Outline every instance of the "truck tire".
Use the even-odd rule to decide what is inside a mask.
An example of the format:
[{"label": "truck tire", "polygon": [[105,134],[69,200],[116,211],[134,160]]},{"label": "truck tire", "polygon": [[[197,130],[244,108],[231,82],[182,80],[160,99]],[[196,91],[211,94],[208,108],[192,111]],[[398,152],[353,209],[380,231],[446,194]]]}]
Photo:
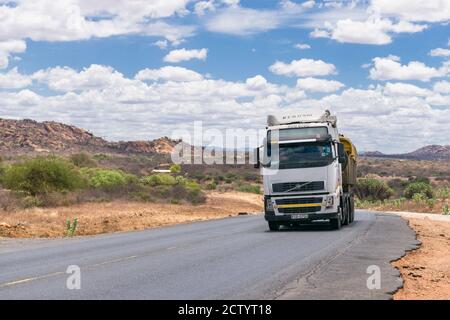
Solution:
[{"label": "truck tire", "polygon": [[349,200],[350,216],[350,222],[351,224],[354,220],[355,212],[354,204],[354,200],[353,197],[350,197]]},{"label": "truck tire", "polygon": [[341,229],[342,224],[341,217],[337,216],[339,217],[330,219],[330,223],[331,227],[335,230],[337,230]]},{"label": "truck tire", "polygon": [[343,202],[342,215],[343,215],[342,220],[342,225],[348,225],[350,222],[350,209],[349,207],[347,198],[344,198]]},{"label": "truck tire", "polygon": [[272,222],[268,222],[270,232],[271,231],[279,231],[280,227],[280,224],[278,222],[274,222],[270,221]]}]

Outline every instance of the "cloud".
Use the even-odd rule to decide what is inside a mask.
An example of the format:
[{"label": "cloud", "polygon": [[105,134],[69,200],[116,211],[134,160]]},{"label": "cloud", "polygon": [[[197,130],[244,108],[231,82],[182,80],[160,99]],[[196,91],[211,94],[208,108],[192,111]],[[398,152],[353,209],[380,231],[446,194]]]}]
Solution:
[{"label": "cloud", "polygon": [[168,41],[166,40],[159,40],[155,42],[154,41],[154,45],[160,48],[161,49],[166,49],[168,46]]},{"label": "cloud", "polygon": [[439,93],[450,94],[450,82],[446,81],[439,81],[434,84],[433,89],[434,91]]},{"label": "cloud", "polygon": [[[241,81],[229,81],[195,76],[195,71],[178,67],[169,66],[158,69],[146,69],[139,71],[133,79],[108,66],[92,65],[81,70],[59,67],[41,70],[29,75],[18,74],[26,80],[20,86],[18,81],[14,89],[0,90],[0,117],[23,118],[59,121],[76,125],[90,130],[97,135],[113,140],[150,139],[166,135],[171,136],[175,129],[191,129],[193,121],[203,121],[203,127],[224,130],[228,128],[264,129],[266,116],[273,113],[303,110],[320,110],[329,109],[338,115],[340,130],[353,139],[359,149],[398,153],[412,150],[429,143],[446,144],[450,135],[448,120],[450,113],[450,96],[445,92],[447,84],[438,82],[433,91],[405,83],[393,82],[367,89],[348,88],[339,92],[332,92],[317,99],[307,95],[304,90],[313,91],[321,86],[307,85],[305,79],[299,79],[299,86],[278,85],[270,82],[259,74]],[[42,96],[33,85],[26,89],[18,88],[29,84],[28,77],[42,86],[47,86],[52,91]],[[311,82],[327,85],[333,84],[333,80],[315,79]],[[420,135],[410,130],[405,130],[405,126],[420,128]],[[399,57],[390,57],[398,62]]]},{"label": "cloud", "polygon": [[384,89],[384,93],[390,96],[410,96],[425,97],[429,96],[433,94],[433,92],[427,89],[421,88],[417,86],[411,84],[403,83],[392,83],[388,82],[385,86]]},{"label": "cloud", "polygon": [[331,36],[330,32],[329,32],[325,30],[321,30],[316,28],[311,32],[309,33],[310,37],[315,38],[329,38]]},{"label": "cloud", "polygon": [[318,92],[329,93],[337,91],[346,85],[338,81],[332,80],[319,79],[315,78],[307,77],[309,78],[298,79],[297,82],[297,87],[306,91],[314,92]]},{"label": "cloud", "polygon": [[9,40],[7,41],[0,41],[0,69],[4,69],[8,67],[9,61],[9,59],[11,55],[11,53],[21,53],[25,51],[26,49],[26,45],[25,41],[21,40]]},{"label": "cloud", "polygon": [[17,89],[24,88],[30,85],[32,81],[30,77],[25,75],[20,74],[17,69],[17,67],[14,68],[5,73],[0,73],[0,89]]},{"label": "cloud", "polygon": [[450,20],[450,2],[446,0],[436,0],[432,1],[422,0],[372,0],[369,10],[377,14],[402,19],[408,21],[431,22],[444,22]]},{"label": "cloud", "polygon": [[181,16],[187,12],[186,6],[189,0],[154,1],[138,0],[131,1],[121,0],[101,0],[97,1],[83,0],[22,0],[20,1],[10,1],[15,5],[6,5],[0,6],[0,15],[2,23],[0,30],[0,41],[15,39],[31,39],[35,41],[66,41],[85,40],[95,37],[106,37],[131,34],[144,34],[164,37],[171,41],[192,35],[194,27],[182,25],[171,25],[162,20],[177,15]]},{"label": "cloud", "polygon": [[285,63],[277,60],[274,64],[269,67],[269,70],[273,73],[278,75],[293,76],[303,77],[314,76],[324,76],[334,74],[336,73],[336,69],[334,65],[321,60],[303,59],[298,60],[294,60],[289,63]]},{"label": "cloud", "polygon": [[211,17],[207,20],[205,26],[208,31],[237,35],[249,35],[261,32],[263,32],[278,28],[282,24],[283,20],[278,12],[270,10],[259,10],[247,8],[243,8],[239,6],[233,6],[235,7],[230,7]]},{"label": "cloud", "polygon": [[194,9],[195,13],[199,16],[203,16],[208,11],[215,11],[216,9],[215,5],[213,0],[208,0],[210,1],[201,1],[196,3]]},{"label": "cloud", "polygon": [[295,44],[294,47],[298,49],[303,50],[310,49],[311,47],[310,45],[302,43],[297,43],[299,44]]},{"label": "cloud", "polygon": [[38,71],[31,76],[32,79],[48,86],[52,90],[60,92],[99,90],[113,86],[121,87],[133,80],[125,79],[123,75],[111,67],[93,64],[87,68],[85,68],[80,72],[68,67],[56,67]]},{"label": "cloud", "polygon": [[370,70],[370,78],[374,80],[408,80],[429,81],[433,78],[446,76],[450,71],[450,66],[447,62],[439,69],[427,66],[423,62],[413,61],[410,62],[406,65],[402,65],[399,61],[399,57],[377,57],[373,59],[373,66]]},{"label": "cloud", "polygon": [[203,79],[202,75],[194,71],[181,67],[170,66],[166,66],[158,69],[144,69],[140,71],[136,74],[135,79],[143,81],[149,80],[154,81],[160,80],[169,81],[198,81]]},{"label": "cloud", "polygon": [[302,7],[306,9],[310,9],[314,7],[316,4],[314,0],[308,0],[310,1],[306,1],[301,4]]},{"label": "cloud", "polygon": [[431,50],[429,54],[431,55],[429,56],[446,57],[450,57],[450,49],[438,48]]},{"label": "cloud", "polygon": [[206,48],[189,50],[182,48],[184,49],[174,50],[170,51],[164,58],[164,61],[173,63],[177,63],[183,61],[187,61],[193,59],[205,60],[207,56],[208,51]]},{"label": "cloud", "polygon": [[413,24],[409,22],[402,21],[395,23],[388,19],[382,19],[371,17],[369,19],[362,21],[355,21],[350,19],[340,20],[333,24],[330,23],[326,24],[326,30],[316,30],[310,35],[313,37],[325,37],[333,39],[339,42],[346,43],[368,44],[375,45],[384,45],[392,42],[392,33],[413,33],[422,31],[429,26],[423,25]]}]

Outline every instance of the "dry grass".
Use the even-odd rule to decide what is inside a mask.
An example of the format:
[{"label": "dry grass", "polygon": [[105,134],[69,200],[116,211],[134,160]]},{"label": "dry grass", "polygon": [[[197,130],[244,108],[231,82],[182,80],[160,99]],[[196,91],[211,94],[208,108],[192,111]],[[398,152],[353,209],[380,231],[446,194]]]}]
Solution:
[{"label": "dry grass", "polygon": [[417,232],[418,238],[422,243],[419,249],[411,252],[401,259],[395,262],[393,265],[399,269],[405,282],[403,287],[394,295],[394,299],[399,300],[422,299],[450,299],[450,222],[434,221],[427,219],[409,219],[411,227]]},{"label": "dry grass", "polygon": [[402,211],[413,212],[428,213],[443,214],[444,208],[446,204],[450,206],[450,199],[443,200],[441,199],[434,200],[433,206],[424,202],[419,202],[411,200],[390,200],[375,202],[370,202],[366,201],[358,203],[358,209],[365,209],[379,211]]},{"label": "dry grass", "polygon": [[77,217],[79,222],[76,235],[88,235],[121,231],[139,230],[156,227],[194,221],[214,219],[236,215],[241,212],[261,212],[263,203],[261,195],[235,192],[220,193],[216,192],[208,192],[206,203],[200,205],[147,203],[118,201],[106,203],[88,203],[66,207],[48,208],[36,208],[21,210],[13,212],[0,212],[0,236],[9,237],[60,237],[65,235],[65,227],[66,219],[72,219]]}]

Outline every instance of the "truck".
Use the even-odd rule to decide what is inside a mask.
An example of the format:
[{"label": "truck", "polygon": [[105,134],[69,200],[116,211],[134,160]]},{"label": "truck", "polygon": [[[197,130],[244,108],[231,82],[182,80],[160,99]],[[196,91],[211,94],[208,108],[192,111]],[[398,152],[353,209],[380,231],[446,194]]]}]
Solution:
[{"label": "truck", "polygon": [[268,116],[265,136],[262,145],[255,150],[255,167],[260,169],[263,181],[264,197],[264,216],[271,231],[276,231],[283,227],[290,227],[305,224],[313,224],[319,221],[328,222],[334,230],[353,223],[355,215],[355,209],[353,189],[356,183],[357,150],[351,140],[339,132],[337,125],[337,118],[327,110],[323,112],[308,111]]}]

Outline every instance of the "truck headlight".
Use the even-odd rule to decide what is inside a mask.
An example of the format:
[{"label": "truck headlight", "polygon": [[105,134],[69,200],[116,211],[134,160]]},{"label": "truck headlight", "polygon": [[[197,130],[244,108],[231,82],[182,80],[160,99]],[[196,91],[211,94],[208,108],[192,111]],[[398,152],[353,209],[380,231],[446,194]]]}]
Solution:
[{"label": "truck headlight", "polygon": [[268,211],[272,211],[274,210],[272,201],[269,197],[267,200],[266,198],[266,210]]},{"label": "truck headlight", "polygon": [[326,207],[330,207],[333,206],[334,202],[334,196],[326,196],[323,201],[323,202]]}]

